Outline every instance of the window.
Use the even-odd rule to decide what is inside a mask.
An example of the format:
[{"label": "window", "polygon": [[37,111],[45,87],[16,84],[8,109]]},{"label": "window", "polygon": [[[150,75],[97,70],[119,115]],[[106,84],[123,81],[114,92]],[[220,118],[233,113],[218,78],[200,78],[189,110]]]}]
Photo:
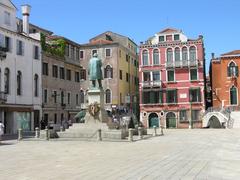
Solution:
[{"label": "window", "polygon": [[173,53],[171,48],[168,48],[167,51],[167,62],[172,62],[173,60]]},{"label": "window", "polygon": [[111,103],[111,92],[108,88],[105,93],[106,93],[106,97],[105,102],[107,103]]},{"label": "window", "polygon": [[80,59],[83,59],[84,57],[84,51],[82,50],[80,50]]},{"label": "window", "polygon": [[188,120],[187,115],[187,111],[185,110],[180,110],[180,121],[187,121]]},{"label": "window", "polygon": [[193,89],[189,89],[189,102],[201,102],[201,89],[199,88],[195,88]]},{"label": "window", "polygon": [[38,94],[39,88],[39,79],[37,74],[35,74],[34,77],[34,96],[37,97],[38,97],[39,93]]},{"label": "window", "polygon": [[190,69],[190,79],[191,81],[199,79],[198,78],[198,73],[197,69]]},{"label": "window", "polygon": [[64,67],[60,67],[60,79],[65,79],[65,71]]},{"label": "window", "polygon": [[153,81],[155,81],[159,82],[160,80],[160,72],[158,71],[154,71],[152,72],[153,76]]},{"label": "window", "polygon": [[80,95],[76,94],[76,105],[79,105],[79,96]]},{"label": "window", "polygon": [[85,102],[85,98],[84,91],[82,89],[80,92],[80,103],[84,103]]},{"label": "window", "polygon": [[137,60],[134,60],[134,66],[137,67]]},{"label": "window", "polygon": [[9,37],[5,36],[5,46],[8,52],[11,52],[12,50],[12,39]]},{"label": "window", "polygon": [[192,113],[192,121],[196,121],[199,120],[200,115],[198,114],[200,114],[200,110],[192,110],[191,115]]},{"label": "window", "polygon": [[150,72],[143,72],[143,81],[145,82],[149,82],[150,80],[150,76],[151,78]]},{"label": "window", "polygon": [[130,59],[128,55],[126,53],[126,62],[130,61],[128,60]]},{"label": "window", "polygon": [[153,64],[155,65],[159,65],[160,64],[159,61],[159,50],[158,49],[154,49],[153,54]]},{"label": "window", "polygon": [[48,95],[47,89],[44,89],[44,97],[43,95],[44,99],[43,102],[46,103],[47,103]]},{"label": "window", "polygon": [[231,62],[228,67],[228,77],[235,76],[239,77],[238,76],[238,66],[235,66],[237,65],[233,62]]},{"label": "window", "polygon": [[67,69],[66,75],[66,79],[70,81],[71,81],[71,70],[69,69]]},{"label": "window", "polygon": [[10,71],[7,67],[4,72],[4,76],[5,88],[4,89],[6,94],[9,94],[10,92]]},{"label": "window", "polygon": [[71,54],[70,58],[73,59],[74,59],[74,46],[70,45],[70,56]]},{"label": "window", "polygon": [[10,26],[8,25],[12,25],[10,24],[11,20],[10,22],[11,17],[10,19],[10,13],[6,11],[4,13],[4,24]]},{"label": "window", "polygon": [[17,40],[17,48],[16,46],[17,50],[16,48],[17,52],[17,55],[22,55],[23,57],[24,53],[24,45],[23,41]]},{"label": "window", "polygon": [[54,113],[54,124],[57,124],[57,113]]},{"label": "window", "polygon": [[174,70],[168,70],[167,73],[167,78],[168,82],[174,82],[175,81],[174,74]]},{"label": "window", "polygon": [[110,57],[111,55],[111,49],[105,49],[105,53],[106,57]]},{"label": "window", "polygon": [[164,36],[159,36],[159,42],[163,42],[164,40]]},{"label": "window", "polygon": [[143,92],[142,96],[143,94],[142,100],[143,98],[143,104],[159,104],[163,103],[163,95],[162,91],[143,91]]},{"label": "window", "polygon": [[119,73],[120,80],[122,80],[122,70],[120,70]]},{"label": "window", "polygon": [[43,62],[42,69],[42,74],[48,76],[48,63]]},{"label": "window", "polygon": [[182,50],[182,59],[183,61],[187,61],[188,59],[188,52],[187,47],[183,47]]},{"label": "window", "polygon": [[181,48],[177,47],[175,49],[175,61],[180,61],[180,49]]},{"label": "window", "polygon": [[104,70],[104,77],[107,78],[113,78],[113,70],[111,66],[109,65],[107,65]]},{"label": "window", "polygon": [[21,71],[18,71],[17,74],[17,95],[21,95],[22,89],[22,75]]},{"label": "window", "polygon": [[64,91],[61,91],[61,105],[64,105]]},{"label": "window", "polygon": [[166,41],[172,41],[172,35],[167,35],[166,37]]},{"label": "window", "polygon": [[97,55],[97,50],[95,49],[96,50],[92,50],[92,56],[96,53]]},{"label": "window", "polygon": [[52,65],[52,76],[56,78],[58,78],[58,67],[56,65]]},{"label": "window", "polygon": [[237,101],[238,103],[237,97],[238,91],[237,93],[237,88],[233,86],[230,88],[230,104],[233,105],[237,105],[238,104]]},{"label": "window", "polygon": [[174,37],[174,41],[176,41],[180,40],[179,34],[175,34]]},{"label": "window", "polygon": [[54,99],[54,103],[57,103],[57,91],[53,91],[53,95],[52,95]]},{"label": "window", "polygon": [[79,50],[80,49],[76,48],[76,60],[79,60]]},{"label": "window", "polygon": [[148,65],[148,51],[147,50],[143,50],[142,55],[142,62],[144,66]]},{"label": "window", "polygon": [[75,82],[80,82],[80,73],[79,72],[75,72]]},{"label": "window", "polygon": [[33,58],[35,59],[39,59],[39,47],[34,45],[33,48]]},{"label": "window", "polygon": [[126,82],[129,82],[129,75],[130,74],[126,73]]},{"label": "window", "polygon": [[70,45],[66,44],[65,49],[65,55],[69,57],[69,46]]},{"label": "window", "polygon": [[67,103],[70,104],[71,100],[71,94],[69,93],[67,93]]},{"label": "window", "polygon": [[166,102],[171,104],[172,103],[177,103],[177,90],[175,89],[173,90],[167,90],[166,93]]},{"label": "window", "polygon": [[80,79],[82,80],[86,80],[86,70],[85,69],[81,69],[80,72]]},{"label": "window", "polygon": [[196,59],[196,48],[193,46],[191,46],[190,49],[190,61],[195,61]]}]

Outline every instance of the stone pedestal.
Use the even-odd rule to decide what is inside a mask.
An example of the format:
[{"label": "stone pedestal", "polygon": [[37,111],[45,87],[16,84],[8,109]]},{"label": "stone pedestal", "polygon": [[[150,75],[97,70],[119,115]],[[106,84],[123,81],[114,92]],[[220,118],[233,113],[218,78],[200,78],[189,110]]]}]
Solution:
[{"label": "stone pedestal", "polygon": [[[107,114],[104,108],[104,93],[102,89],[101,89],[95,88],[97,89],[91,89],[88,91],[88,107],[85,118],[85,123],[89,124],[90,123],[107,123],[108,119],[108,118]],[[100,109],[99,110],[96,114],[96,115],[91,114],[91,107],[89,107],[90,105],[94,105],[94,104],[98,105]]]}]

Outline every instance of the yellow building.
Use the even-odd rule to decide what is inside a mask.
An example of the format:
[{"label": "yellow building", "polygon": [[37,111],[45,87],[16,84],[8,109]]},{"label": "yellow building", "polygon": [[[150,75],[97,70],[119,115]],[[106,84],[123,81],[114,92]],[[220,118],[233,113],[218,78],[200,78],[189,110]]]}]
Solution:
[{"label": "yellow building", "polygon": [[132,110],[136,113],[136,103],[134,104],[138,98],[138,65],[137,46],[132,40],[127,37],[108,31],[90,39],[89,43],[81,45],[80,52],[80,64],[83,68],[81,72],[81,103],[83,108],[85,108],[87,104],[87,91],[89,86],[89,82],[87,72],[88,63],[93,54],[97,53],[103,64],[103,89],[105,93],[105,109],[111,111],[114,109],[121,109],[126,108],[131,111]]}]

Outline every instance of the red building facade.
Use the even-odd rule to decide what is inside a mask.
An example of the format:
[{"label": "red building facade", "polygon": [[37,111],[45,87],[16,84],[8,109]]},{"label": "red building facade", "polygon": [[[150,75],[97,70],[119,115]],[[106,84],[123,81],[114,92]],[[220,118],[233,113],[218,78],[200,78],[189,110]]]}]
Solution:
[{"label": "red building facade", "polygon": [[140,87],[139,85],[140,97],[140,120],[144,125],[145,127],[162,126],[168,128],[197,128],[201,127],[201,118],[205,110],[204,83],[205,72],[204,67],[205,62],[204,53],[203,37],[200,35],[198,39],[192,40],[188,39],[181,31],[168,28],[156,34],[140,45],[139,60],[139,79]]}]

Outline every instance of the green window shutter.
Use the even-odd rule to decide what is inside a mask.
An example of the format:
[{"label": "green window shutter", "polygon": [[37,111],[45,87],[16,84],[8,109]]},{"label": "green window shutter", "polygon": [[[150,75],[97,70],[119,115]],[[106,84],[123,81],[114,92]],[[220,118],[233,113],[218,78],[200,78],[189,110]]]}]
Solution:
[{"label": "green window shutter", "polygon": [[199,87],[198,92],[198,98],[199,96],[198,101],[199,102],[201,102],[201,89]]},{"label": "green window shutter", "polygon": [[178,101],[177,93],[177,89],[175,90],[174,91],[174,102],[177,103]]},{"label": "green window shutter", "polygon": [[159,91],[159,103],[162,104],[163,102],[163,95],[162,91]]},{"label": "green window shutter", "polygon": [[150,94],[150,103],[154,103],[154,92],[151,91]]},{"label": "green window shutter", "polygon": [[238,66],[235,67],[236,73],[237,78],[238,76]]},{"label": "green window shutter", "polygon": [[231,75],[230,70],[230,66],[228,66],[227,69],[227,76],[230,77]]}]

